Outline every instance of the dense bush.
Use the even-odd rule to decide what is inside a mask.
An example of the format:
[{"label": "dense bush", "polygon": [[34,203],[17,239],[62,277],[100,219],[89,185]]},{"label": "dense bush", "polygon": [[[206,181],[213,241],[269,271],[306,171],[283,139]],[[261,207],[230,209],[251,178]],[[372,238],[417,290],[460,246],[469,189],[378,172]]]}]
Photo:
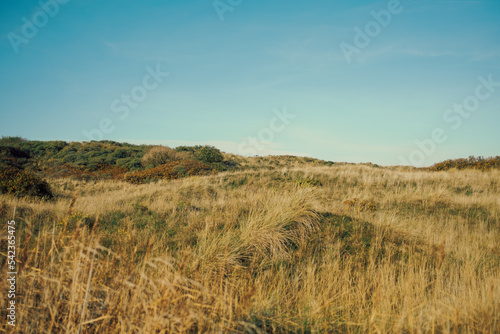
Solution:
[{"label": "dense bush", "polygon": [[197,147],[201,147],[199,146],[179,146],[175,148],[176,152],[186,152],[194,154],[196,150]]},{"label": "dense bush", "polygon": [[1,165],[0,168],[0,193],[13,195],[17,197],[26,197],[26,196],[44,199],[52,199],[53,195],[48,183],[33,174],[11,166]]},{"label": "dense bush", "polygon": [[204,163],[218,163],[223,162],[224,158],[220,150],[212,146],[203,146],[196,150],[195,155],[196,159]]},{"label": "dense bush", "polygon": [[433,166],[429,167],[429,170],[436,171],[441,171],[448,170],[453,168],[458,169],[476,169],[481,170],[500,169],[500,156],[492,157],[488,158],[471,156],[467,159],[463,158],[459,159],[448,160],[434,164]]},{"label": "dense bush", "polygon": [[[22,169],[34,169],[46,175],[64,175],[78,178],[95,179],[103,176],[109,179],[109,173],[95,173],[104,166],[108,168],[119,168],[119,171],[113,171],[113,175],[121,173],[122,169],[126,171],[137,171],[146,168],[153,168],[174,161],[197,160],[218,171],[223,171],[235,169],[237,165],[234,161],[225,161],[222,153],[217,148],[210,146],[181,146],[174,149],[164,146],[136,145],[105,140],[101,141],[79,142],[49,141],[32,141],[17,137],[1,137],[0,142],[0,160],[7,164]],[[59,166],[62,170],[56,171]]]},{"label": "dense bush", "polygon": [[[63,165],[69,164],[75,167],[81,167],[88,170],[93,171],[100,165],[107,164],[105,165],[118,166],[131,170],[141,169],[140,160],[149,146],[141,146],[119,143],[111,141],[94,141],[90,142],[76,142],[68,143],[58,151],[53,150],[52,153],[48,153],[43,156],[42,160],[53,162],[57,162]],[[51,148],[60,148],[60,143],[53,142]]]},{"label": "dense bush", "polygon": [[0,139],[0,145],[10,145],[22,143],[27,141],[27,139],[17,136],[2,136]]},{"label": "dense bush", "polygon": [[20,168],[27,163],[29,158],[29,154],[21,150],[14,147],[6,146],[0,146],[0,160],[5,164]]},{"label": "dense bush", "polygon": [[140,159],[136,158],[132,159],[124,158],[122,159],[118,159],[116,162],[117,165],[126,169],[134,171],[134,170],[138,170],[142,169],[142,164]]},{"label": "dense bush", "polygon": [[211,168],[212,169],[220,172],[224,171],[233,170],[238,169],[236,168],[240,165],[237,162],[233,161],[221,161],[223,162],[208,163],[208,164]]},{"label": "dense bush", "polygon": [[182,161],[176,161],[167,163],[157,167],[124,175],[124,180],[125,180],[131,183],[138,184],[145,183],[151,181],[163,179],[167,179],[167,180],[196,175],[203,175],[207,174],[211,171],[211,167],[198,161],[188,160],[184,160]]},{"label": "dense bush", "polygon": [[45,158],[52,156],[61,150],[68,145],[65,141],[29,141],[25,139],[18,137],[3,137],[0,141],[0,145],[4,146],[8,146],[20,150],[24,152],[34,159]]},{"label": "dense bush", "polygon": [[156,167],[172,161],[196,160],[208,165],[212,169],[219,171],[224,171],[237,168],[238,163],[231,161],[225,161],[222,152],[218,149],[212,146],[203,146],[198,145],[194,146],[180,146],[174,149],[163,146],[152,147],[143,157],[141,160],[143,167]]}]

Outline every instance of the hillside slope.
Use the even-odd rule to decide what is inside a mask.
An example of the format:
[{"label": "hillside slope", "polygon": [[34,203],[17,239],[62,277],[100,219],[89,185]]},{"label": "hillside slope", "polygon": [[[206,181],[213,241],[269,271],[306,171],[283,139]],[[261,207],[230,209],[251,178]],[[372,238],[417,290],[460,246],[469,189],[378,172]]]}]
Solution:
[{"label": "hillside slope", "polygon": [[[500,171],[459,170],[440,172],[400,168],[393,169],[362,165],[334,165],[248,169],[138,185],[108,180],[88,182],[67,178],[48,178],[57,200],[45,202],[0,195],[0,220],[15,219],[18,225],[17,236],[20,240],[18,286],[21,292],[18,311],[19,332],[74,332],[80,330],[84,333],[159,332],[179,333],[194,332],[393,332],[499,332],[500,328]],[[5,271],[6,261],[2,254],[0,265]],[[6,240],[1,239],[1,248],[6,249]],[[1,309],[7,308],[2,298]],[[7,233],[3,223],[1,234]]]}]

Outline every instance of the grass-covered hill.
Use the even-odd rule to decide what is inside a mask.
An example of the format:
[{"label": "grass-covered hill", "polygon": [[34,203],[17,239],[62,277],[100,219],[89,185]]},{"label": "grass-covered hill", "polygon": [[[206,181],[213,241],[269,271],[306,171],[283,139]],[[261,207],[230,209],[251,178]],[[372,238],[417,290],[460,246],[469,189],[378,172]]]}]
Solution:
[{"label": "grass-covered hill", "polygon": [[[494,159],[472,158],[446,162],[433,168],[383,167],[371,164],[334,163],[310,158],[288,156],[244,157],[223,153],[211,146],[178,147],[140,146],[107,141],[78,143],[29,141],[19,138],[0,139],[0,249],[5,250],[10,239],[6,221],[15,220],[17,274],[16,327],[11,329],[4,320],[0,325],[0,330],[21,333],[438,333],[500,333],[500,173]],[[7,272],[8,256],[0,250],[0,271]],[[6,318],[7,299],[0,297],[0,316]]]},{"label": "grass-covered hill", "polygon": [[[422,169],[384,168],[368,165],[322,164],[291,167],[233,170],[139,184],[110,179],[88,181],[71,177],[46,177],[55,197],[49,201],[35,201],[6,194],[0,195],[0,221],[15,220],[17,246],[17,328],[8,328],[5,321],[0,324],[1,329],[21,333],[383,333],[498,333],[500,326],[500,170],[452,170],[437,172]],[[0,270],[6,272],[7,259],[3,250],[0,254]],[[5,320],[7,299],[0,298],[0,314]],[[1,223],[0,235],[8,236],[7,223]],[[1,237],[0,249],[7,250],[7,237]]]},{"label": "grass-covered hill", "polygon": [[[12,194],[18,197],[27,196],[48,199],[52,199],[53,195],[47,182],[46,178],[70,178],[87,181],[94,180],[118,180],[138,184],[164,179],[171,180],[189,176],[213,174],[218,172],[254,170],[271,170],[286,168],[333,166],[334,162],[311,158],[286,155],[282,156],[248,157],[225,153],[212,146],[182,146],[171,148],[165,146],[137,145],[106,140],[85,142],[45,141],[28,140],[18,137],[1,137],[0,142],[0,193]],[[432,171],[443,171],[451,169],[476,169],[481,170],[500,169],[500,157],[485,158],[481,157],[470,157],[466,159],[459,159],[443,161],[425,169]],[[367,166],[380,167],[367,162]],[[349,163],[335,163],[338,165]]]},{"label": "grass-covered hill", "polygon": [[9,193],[18,196],[35,196],[45,198],[53,198],[49,186],[41,179],[62,177],[88,181],[109,179],[126,181],[137,184],[163,179],[174,179],[190,176],[221,172],[225,171],[271,169],[278,167],[293,167],[307,165],[330,165],[334,163],[311,158],[290,156],[246,158],[231,154],[226,154],[211,146],[180,146],[175,149],[163,146],[139,145],[109,141],[74,142],[54,141],[38,141],[28,140],[18,137],[1,137],[0,142],[0,193]]},{"label": "grass-covered hill", "polygon": [[[208,146],[180,146],[173,149],[164,148],[157,150],[147,157],[147,153],[156,147],[151,145],[136,145],[105,140],[101,141],[82,142],[42,141],[27,140],[19,137],[1,137],[0,142],[0,155],[3,164],[43,171],[53,168],[63,166],[84,171],[95,171],[104,166],[111,168],[117,167],[127,171],[135,171],[156,167],[160,164],[180,160],[193,160],[208,164],[211,168],[219,171],[239,169],[251,169],[270,168],[282,166],[294,167],[302,164],[315,165],[330,165],[334,163],[311,158],[290,156],[244,158],[240,156],[222,153],[216,148]],[[150,156],[156,153],[156,157]]]}]

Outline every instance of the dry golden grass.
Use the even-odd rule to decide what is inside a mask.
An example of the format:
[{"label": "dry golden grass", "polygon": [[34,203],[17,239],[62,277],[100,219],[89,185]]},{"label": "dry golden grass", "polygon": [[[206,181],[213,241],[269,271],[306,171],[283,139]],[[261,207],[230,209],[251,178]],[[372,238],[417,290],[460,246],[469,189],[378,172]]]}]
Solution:
[{"label": "dry golden grass", "polygon": [[[0,218],[4,221],[14,218],[18,224],[18,302],[16,331],[20,333],[202,333],[206,332],[391,333],[500,333],[500,172],[474,170],[433,172],[403,168],[380,168],[364,165],[309,166],[303,160],[298,167],[289,167],[282,161],[273,169],[244,171],[139,185],[111,181],[83,182],[66,179],[49,180],[57,196],[54,202],[36,202],[0,196]],[[6,241],[2,238],[0,264],[6,272]],[[376,205],[372,211],[358,205],[345,205],[355,199]],[[0,305],[5,320],[6,299],[2,298]],[[2,224],[2,235],[6,234],[6,224]]]}]

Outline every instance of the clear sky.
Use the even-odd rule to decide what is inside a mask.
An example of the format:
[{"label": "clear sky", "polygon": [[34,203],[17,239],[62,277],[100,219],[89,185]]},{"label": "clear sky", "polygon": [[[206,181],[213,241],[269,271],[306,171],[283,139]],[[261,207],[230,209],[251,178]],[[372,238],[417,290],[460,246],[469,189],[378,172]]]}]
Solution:
[{"label": "clear sky", "polygon": [[387,1],[317,0],[307,1],[231,0],[142,0],[59,0],[1,0],[0,8],[0,135],[42,140],[84,141],[94,139],[171,145],[212,144],[225,151],[247,155],[288,154],[305,155],[332,161],[371,162],[386,165],[400,164],[429,165],[440,160],[475,155],[492,156],[500,154],[500,1],[391,0]]}]

